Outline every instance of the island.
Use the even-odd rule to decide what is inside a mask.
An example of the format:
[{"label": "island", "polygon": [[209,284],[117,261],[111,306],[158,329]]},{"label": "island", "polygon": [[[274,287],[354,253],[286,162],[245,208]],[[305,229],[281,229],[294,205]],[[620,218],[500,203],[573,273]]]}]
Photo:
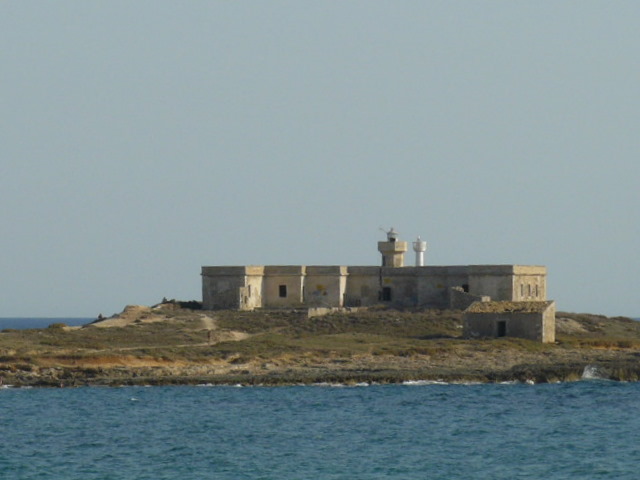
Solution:
[{"label": "island", "polygon": [[128,306],[120,313],[77,328],[55,323],[44,329],[5,330],[0,333],[0,378],[3,385],[59,387],[135,385],[265,385],[394,383],[428,381],[441,382],[516,382],[539,383],[572,381],[588,378],[633,381],[640,379],[640,323],[630,318],[561,312],[556,312],[555,341],[550,343],[515,337],[489,338],[468,338],[464,335],[463,310],[409,308],[400,309],[382,305],[356,309],[344,309],[316,317],[310,316],[308,309],[202,310],[202,302],[165,300],[154,306]]}]

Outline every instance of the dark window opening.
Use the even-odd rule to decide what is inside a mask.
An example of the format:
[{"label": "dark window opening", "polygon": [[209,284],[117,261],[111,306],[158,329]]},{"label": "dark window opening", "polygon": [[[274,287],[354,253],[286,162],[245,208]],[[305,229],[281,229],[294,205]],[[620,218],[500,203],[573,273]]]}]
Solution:
[{"label": "dark window opening", "polygon": [[382,294],[382,301],[391,301],[392,297],[392,292],[390,287],[383,287]]},{"label": "dark window opening", "polygon": [[498,321],[497,324],[497,337],[505,337],[506,335],[506,321]]},{"label": "dark window opening", "polygon": [[288,297],[287,296],[287,286],[285,285],[280,285],[279,288],[279,297],[284,298]]},{"label": "dark window opening", "polygon": [[469,284],[463,284],[462,287],[463,291],[467,293],[469,292]]}]

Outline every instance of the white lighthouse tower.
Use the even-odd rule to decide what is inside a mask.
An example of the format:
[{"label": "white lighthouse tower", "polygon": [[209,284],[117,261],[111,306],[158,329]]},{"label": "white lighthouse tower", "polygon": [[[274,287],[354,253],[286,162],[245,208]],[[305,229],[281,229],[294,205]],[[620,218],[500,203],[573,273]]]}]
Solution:
[{"label": "white lighthouse tower", "polygon": [[413,244],[413,249],[415,253],[415,266],[419,267],[424,266],[424,254],[427,248],[427,242],[421,240],[419,235],[417,239]]}]

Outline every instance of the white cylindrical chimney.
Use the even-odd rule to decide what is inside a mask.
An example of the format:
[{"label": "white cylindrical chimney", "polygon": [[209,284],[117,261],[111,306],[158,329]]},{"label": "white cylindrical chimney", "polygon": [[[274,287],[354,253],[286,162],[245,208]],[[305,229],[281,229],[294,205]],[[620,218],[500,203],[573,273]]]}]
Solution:
[{"label": "white cylindrical chimney", "polygon": [[424,253],[427,248],[427,243],[421,239],[419,235],[417,239],[413,244],[413,249],[416,255],[415,260],[415,266],[424,266]]}]

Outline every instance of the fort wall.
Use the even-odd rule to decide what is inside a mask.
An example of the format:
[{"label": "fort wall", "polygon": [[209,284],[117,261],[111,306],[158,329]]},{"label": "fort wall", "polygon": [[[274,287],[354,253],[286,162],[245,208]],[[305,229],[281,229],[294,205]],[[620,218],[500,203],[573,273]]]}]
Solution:
[{"label": "fort wall", "polygon": [[304,280],[304,304],[311,307],[343,307],[346,289],[347,279],[347,267],[341,266],[308,266],[306,269],[306,276]]},{"label": "fort wall", "polygon": [[381,271],[380,267],[355,267],[347,267],[348,277],[345,289],[345,305],[350,307],[371,306],[381,303],[380,292],[381,276],[380,278]]},{"label": "fort wall", "polygon": [[264,266],[263,289],[263,306],[272,308],[295,307],[299,307],[304,304],[303,289],[303,282],[305,271],[305,266]]},{"label": "fort wall", "polygon": [[451,308],[451,288],[458,287],[468,294],[500,301],[533,301],[546,299],[546,268],[514,265],[466,266],[382,267],[360,266],[257,266],[235,267],[202,267],[204,308],[254,309],[262,307],[277,308],[309,306],[320,307],[348,307],[369,306],[381,303],[400,308],[420,306],[436,308]]}]

